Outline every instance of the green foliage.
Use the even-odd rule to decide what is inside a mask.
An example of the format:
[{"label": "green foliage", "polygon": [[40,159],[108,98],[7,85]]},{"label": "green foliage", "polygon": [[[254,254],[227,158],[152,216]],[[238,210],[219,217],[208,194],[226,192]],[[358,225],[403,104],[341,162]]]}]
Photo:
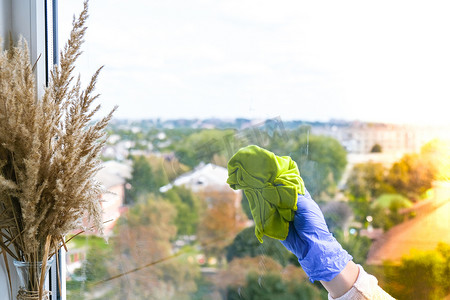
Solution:
[{"label": "green foliage", "polygon": [[[102,249],[106,249],[110,247],[108,243],[106,242],[104,238],[100,237],[80,234],[70,240],[70,245],[75,248],[91,248],[93,247]],[[71,238],[71,236],[67,236],[67,238]]]},{"label": "green foliage", "polygon": [[294,279],[291,281],[284,281],[279,274],[270,273],[259,277],[256,273],[251,273],[247,278],[246,286],[242,287],[228,287],[226,298],[228,300],[300,300],[327,299],[311,284]]},{"label": "green foliage", "polygon": [[190,294],[190,299],[193,300],[205,300],[210,299],[210,295],[214,292],[214,288],[213,284],[202,276],[198,276],[195,281],[197,287],[196,291]]},{"label": "green foliage", "polygon": [[190,190],[183,187],[176,187],[176,186],[164,194],[164,198],[174,205],[177,211],[177,216],[175,219],[175,224],[178,230],[177,231],[178,235],[192,235],[196,233],[199,220],[200,209],[201,203],[200,199],[196,196]]},{"label": "green foliage", "polygon": [[134,200],[127,202],[135,202],[138,198],[140,196],[144,195],[153,191],[155,187],[155,183],[151,166],[147,160],[144,156],[139,156],[135,157],[132,157],[132,176],[129,182],[131,184],[131,188],[129,192],[129,197]]},{"label": "green foliage", "polygon": [[[410,205],[409,200],[401,195],[395,193],[395,189],[386,182],[386,168],[380,163],[367,162],[355,165],[351,172],[347,181],[347,189],[351,205],[358,221],[363,222],[368,215],[374,216],[374,226],[387,229],[400,222],[401,218],[398,214],[399,209]],[[389,209],[392,203],[392,210]]]},{"label": "green foliage", "polygon": [[[369,215],[373,217],[372,225],[376,228],[382,228],[386,231],[392,227],[404,221],[406,217],[399,213],[400,209],[410,207],[412,206],[412,202],[405,197],[399,194],[383,194],[373,201],[367,209],[364,215],[360,216],[359,220],[364,221],[365,216]],[[368,206],[368,201],[364,203]],[[355,205],[355,202],[352,202],[352,205]]]},{"label": "green foliage", "polygon": [[399,210],[403,208],[407,208],[412,206],[412,202],[405,197],[399,194],[383,194],[375,200],[371,205],[371,209],[369,214],[373,217],[373,226],[378,228],[382,228],[386,231],[392,227],[404,221],[404,216],[399,213]]},{"label": "green foliage", "polygon": [[373,214],[372,210],[370,206],[370,201],[366,197],[362,197],[356,198],[351,195],[349,195],[349,203],[351,206],[355,215],[355,220],[356,220],[363,223],[365,222],[366,216],[372,215]]},{"label": "green foliage", "polygon": [[168,183],[167,177],[164,173],[162,169],[154,169],[150,164],[147,158],[143,156],[133,156],[132,159],[132,175],[128,182],[131,186],[131,190],[127,191],[126,200],[128,204],[137,202],[141,198],[145,196],[150,193],[158,193],[160,187]]},{"label": "green foliage", "polygon": [[353,256],[353,262],[360,264],[364,264],[367,258],[368,253],[372,242],[368,237],[364,237],[359,235],[353,235],[349,234],[348,236],[344,236],[342,231],[338,230],[334,232],[334,235],[343,248],[351,255]]},{"label": "green foliage", "polygon": [[[85,299],[84,293],[91,283],[109,278],[111,275],[108,268],[110,262],[113,258],[113,253],[112,248],[104,239],[94,236],[84,235],[80,235],[71,240],[74,244],[74,249],[81,249],[87,252],[86,259],[83,263],[82,267],[74,271],[75,278],[67,281],[67,292],[71,299]],[[80,278],[84,281],[79,281]]]},{"label": "green foliage", "polygon": [[264,236],[262,245],[255,235],[255,226],[246,228],[240,232],[226,249],[226,257],[229,262],[238,256],[239,258],[246,257],[256,257],[262,255],[268,256],[279,262],[282,266],[286,266],[291,260],[292,254],[277,240]]},{"label": "green foliage", "polygon": [[367,162],[369,163],[360,163],[355,165],[352,170],[346,183],[348,191],[354,199],[363,198],[370,200],[388,191],[392,191],[392,187],[388,186],[385,182],[385,176],[387,171],[385,167],[380,163]]},{"label": "green foliage", "polygon": [[407,208],[412,206],[412,202],[407,198],[399,194],[383,194],[377,198],[372,204],[372,206],[376,206],[393,211],[397,211],[402,208]]},{"label": "green foliage", "polygon": [[448,280],[450,277],[450,245],[441,243],[435,251],[416,252],[409,256],[402,259],[400,266],[394,266],[386,263],[384,268],[386,279],[386,290],[399,300],[404,299],[442,299],[450,293],[450,284]]},{"label": "green foliage", "polygon": [[82,275],[81,272],[84,267],[84,269],[86,278],[86,282],[95,282],[101,280],[107,279],[110,275],[108,269],[108,263],[112,257],[112,252],[111,248],[97,247],[93,245],[87,253],[87,257],[83,267],[76,272],[75,274],[79,276]]},{"label": "green foliage", "polygon": [[196,166],[201,162],[219,164],[217,160],[219,156],[227,156],[226,152],[228,137],[233,136],[233,130],[215,130],[205,130],[191,134],[178,143],[175,148],[175,153],[180,162],[192,168]]},{"label": "green foliage", "polygon": [[302,126],[298,128],[293,130],[280,131],[276,132],[272,135],[268,141],[267,145],[260,145],[265,148],[271,151],[278,155],[287,155],[292,156],[290,155],[298,149],[298,143],[301,138],[307,136],[312,129],[308,126]]},{"label": "green foliage", "polygon": [[196,290],[195,279],[199,274],[198,266],[183,256],[173,257],[172,242],[176,235],[176,226],[174,226],[176,211],[174,205],[159,197],[149,196],[145,200],[137,203],[131,207],[127,214],[121,217],[115,229],[115,234],[111,239],[111,243],[114,249],[114,256],[111,265],[115,267],[114,274],[119,274],[129,270],[137,269],[123,277],[119,277],[113,283],[116,294],[110,299],[186,299],[188,295]]},{"label": "green foliage", "polygon": [[[122,215],[119,219],[116,228],[119,232],[124,229],[131,229],[141,227],[149,229],[160,237],[169,240],[174,234],[172,233],[177,230],[169,230],[166,228],[160,232],[157,232],[155,227],[172,226],[176,215],[176,211],[173,205],[164,199],[149,194],[144,201],[135,204],[131,207],[126,215]],[[112,239],[115,240],[116,236]]]},{"label": "green foliage", "polygon": [[378,144],[377,144],[373,145],[373,146],[370,151],[372,153],[381,153],[382,151],[382,146]]},{"label": "green foliage", "polygon": [[417,154],[405,154],[398,162],[394,163],[389,172],[387,179],[390,185],[392,185],[398,193],[402,194],[411,199],[418,199],[421,194],[422,194],[432,187],[432,183],[436,176],[436,170],[427,160],[424,156]]},{"label": "green foliage", "polygon": [[346,202],[336,201],[330,201],[321,207],[321,209],[325,218],[326,223],[330,231],[333,232],[337,230],[341,230],[343,228],[348,228],[348,224],[353,218],[353,213],[351,207]]},{"label": "green foliage", "polygon": [[334,194],[336,186],[341,178],[347,162],[346,154],[345,150],[336,139],[326,136],[317,136],[312,135],[305,137],[301,137],[296,147],[292,151],[291,156],[298,164],[300,171],[302,177],[308,190],[314,199],[324,193],[330,195]]}]

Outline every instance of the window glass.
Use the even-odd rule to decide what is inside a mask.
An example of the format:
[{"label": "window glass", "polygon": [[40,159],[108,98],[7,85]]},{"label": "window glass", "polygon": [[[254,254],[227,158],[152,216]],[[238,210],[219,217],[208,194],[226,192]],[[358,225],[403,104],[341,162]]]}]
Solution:
[{"label": "window glass", "polygon": [[[397,298],[411,299],[420,294],[422,299],[442,297],[450,293],[449,284],[450,238],[449,234],[450,184],[449,120],[445,104],[450,95],[450,57],[448,3],[435,2],[426,6],[406,1],[367,3],[356,1],[335,2],[287,1],[125,1],[97,0],[90,3],[90,14],[84,52],[76,65],[85,83],[99,66],[105,65],[97,85],[102,107],[98,115],[105,114],[115,105],[120,105],[108,129],[109,137],[102,154],[105,166],[96,176],[108,191],[102,196],[106,239],[89,232],[79,235],[68,243],[67,266],[67,299],[264,299],[321,299],[326,299],[327,293],[320,285],[310,283],[295,257],[279,241],[265,237],[261,244],[256,237],[248,200],[242,192],[232,190],[227,184],[227,161],[240,147],[255,144],[281,155],[289,155],[296,161],[307,189],[322,210],[330,230],[345,249],[370,273],[375,275],[383,288]],[[59,1],[59,40],[61,48],[67,39],[73,14],[79,14],[83,1]]]}]

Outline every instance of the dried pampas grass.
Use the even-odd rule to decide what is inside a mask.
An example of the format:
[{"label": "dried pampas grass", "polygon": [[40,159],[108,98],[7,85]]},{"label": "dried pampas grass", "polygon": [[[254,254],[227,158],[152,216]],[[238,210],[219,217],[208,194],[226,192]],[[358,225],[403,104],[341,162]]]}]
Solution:
[{"label": "dried pampas grass", "polygon": [[8,50],[1,49],[0,58],[0,247],[5,258],[7,253],[16,260],[29,262],[46,261],[64,244],[63,237],[70,232],[81,227],[82,218],[88,216],[93,226],[98,232],[102,232],[102,220],[100,200],[101,187],[92,177],[100,168],[99,154],[105,142],[105,130],[114,110],[105,117],[92,125],[92,118],[101,106],[91,107],[98,94],[94,94],[95,85],[101,68],[93,75],[87,87],[82,90],[79,76],[74,82],[74,63],[81,53],[80,49],[87,28],[85,24],[88,14],[88,6],[86,1],[82,12],[74,21],[70,37],[61,54],[60,64],[51,72],[51,79],[42,98],[38,100],[32,66],[26,44],[22,39],[17,46],[11,45]]}]

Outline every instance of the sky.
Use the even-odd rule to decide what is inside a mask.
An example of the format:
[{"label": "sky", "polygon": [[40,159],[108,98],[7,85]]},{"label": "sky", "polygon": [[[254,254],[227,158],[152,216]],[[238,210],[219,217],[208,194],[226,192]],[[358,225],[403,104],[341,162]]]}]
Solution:
[{"label": "sky", "polygon": [[[98,82],[99,103],[104,107],[100,115],[119,105],[115,118],[233,118],[240,117],[260,119],[278,117],[284,120],[326,121],[336,119],[376,122],[450,125],[450,1],[314,1],[292,0],[277,1],[257,0],[163,0],[90,0],[90,15],[86,40],[76,68],[86,83],[98,67],[105,65]],[[59,1],[59,43],[61,48],[67,40],[73,15],[81,12],[83,0]]]}]

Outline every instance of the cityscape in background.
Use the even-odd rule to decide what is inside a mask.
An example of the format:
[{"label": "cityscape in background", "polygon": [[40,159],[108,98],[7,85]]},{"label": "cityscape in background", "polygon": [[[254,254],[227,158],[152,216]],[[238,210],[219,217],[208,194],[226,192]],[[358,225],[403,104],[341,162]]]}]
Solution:
[{"label": "cityscape in background", "polygon": [[[113,120],[110,125],[113,134],[110,138],[111,145],[119,141],[119,137],[114,132],[114,130],[126,131],[130,131],[134,134],[151,130],[161,130],[161,133],[153,137],[170,144],[170,140],[165,140],[164,129],[179,129],[183,128],[200,129],[225,129],[244,130],[248,128],[256,128],[263,127],[268,123],[272,125],[273,129],[278,131],[295,129],[304,126],[309,127],[311,134],[332,136],[338,140],[345,148],[350,153],[369,153],[375,144],[379,144],[382,148],[383,152],[396,153],[415,152],[419,150],[422,145],[434,138],[446,140],[450,139],[450,125],[446,126],[436,126],[404,125],[355,121],[331,120],[328,122],[310,122],[298,120],[296,121],[285,121],[278,117],[268,120],[256,120],[240,118],[230,120],[224,119],[181,119],[167,120],[155,119],[135,121],[133,120]],[[148,144],[150,152],[153,148],[153,144]],[[134,144],[127,144],[128,148],[132,148]],[[117,160],[121,157],[115,157]]]},{"label": "cityscape in background", "polygon": [[[250,285],[252,272],[258,273],[261,278],[272,272],[298,272],[301,279],[304,275],[289,255],[269,238],[261,247],[253,235],[254,227],[246,200],[241,192],[232,190],[227,184],[227,160],[242,146],[255,143],[280,155],[293,155],[307,186],[324,212],[328,225],[346,249],[353,254],[356,262],[366,265],[383,280],[388,280],[383,262],[394,261],[397,265],[414,249],[433,252],[441,241],[450,244],[447,224],[450,207],[450,184],[442,175],[432,175],[425,164],[436,165],[433,156],[444,154],[443,166],[450,165],[448,149],[440,147],[440,141],[450,141],[450,129],[443,127],[430,127],[334,120],[327,122],[284,121],[279,118],[260,120],[238,119],[113,120],[108,128],[107,142],[102,154],[103,166],[96,177],[106,190],[101,199],[104,213],[105,233],[111,242],[107,245],[91,233],[77,237],[67,256],[68,290],[71,299],[104,299],[117,292],[124,299],[137,295],[132,286],[147,286],[162,293],[156,299],[178,299],[180,293],[187,293],[185,299],[231,299],[235,288],[244,289]],[[152,264],[166,258],[184,266],[183,276],[192,276],[191,280],[178,278],[164,263]],[[324,291],[308,285],[306,289],[313,295],[310,299],[327,299]],[[176,216],[164,217],[163,202],[168,202],[176,208]],[[170,224],[178,228],[168,236],[155,233],[156,228],[171,232]],[[269,270],[260,269],[261,260],[266,260],[275,267]],[[161,216],[147,217],[149,207],[160,212]],[[414,191],[409,191],[411,184],[421,186]],[[123,282],[134,283],[123,291]],[[246,271],[240,270],[239,264],[248,265]],[[387,286],[391,293],[397,293],[394,287]]]}]

